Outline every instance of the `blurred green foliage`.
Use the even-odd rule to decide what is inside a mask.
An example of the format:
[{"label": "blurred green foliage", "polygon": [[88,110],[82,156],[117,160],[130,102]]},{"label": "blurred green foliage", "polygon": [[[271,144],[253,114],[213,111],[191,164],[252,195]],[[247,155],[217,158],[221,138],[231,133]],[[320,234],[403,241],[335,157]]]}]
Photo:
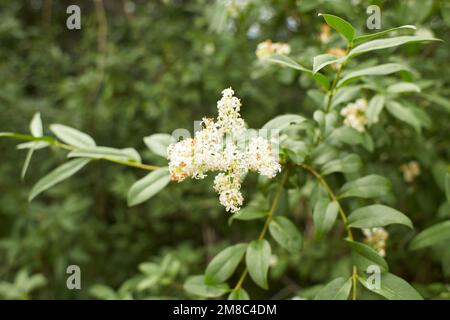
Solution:
[{"label": "blurred green foliage", "polygon": [[[288,112],[311,116],[316,109],[312,80],[289,69],[259,63],[254,55],[257,44],[267,39],[289,42],[293,56],[310,67],[313,56],[323,53],[330,47],[342,47],[342,39],[334,32],[328,44],[321,43],[319,36],[323,22],[316,13],[327,12],[344,17],[362,32],[370,32],[365,26],[367,5],[374,3],[382,7],[382,29],[408,24],[417,25],[421,33],[430,33],[447,42],[423,46],[412,44],[400,48],[401,55],[390,57],[390,50],[375,54],[387,62],[404,61],[412,68],[414,79],[423,92],[409,100],[427,111],[431,123],[419,137],[412,128],[395,122],[373,130],[376,152],[364,155],[368,171],[383,172],[393,183],[394,197],[391,201],[414,221],[416,231],[406,232],[391,226],[386,258],[394,273],[414,284],[426,298],[449,298],[450,256],[447,243],[431,249],[409,252],[406,246],[416,232],[450,217],[449,204],[444,202],[444,175],[450,162],[450,105],[448,92],[450,69],[449,45],[450,6],[447,1],[428,0],[384,1],[311,0],[209,1],[205,0],[105,1],[103,9],[91,1],[5,1],[0,4],[0,131],[28,132],[28,121],[37,110],[41,112],[44,123],[63,123],[80,129],[95,137],[99,144],[115,147],[135,147],[150,164],[165,165],[164,160],[146,150],[141,137],[158,132],[170,132],[214,113],[221,89],[232,86],[243,100],[242,113],[250,127],[257,128],[276,115]],[[144,204],[131,208],[126,205],[126,191],[142,172],[108,163],[95,163],[68,181],[50,190],[31,203],[27,203],[27,194],[35,181],[64,160],[64,155],[53,149],[36,154],[24,182],[20,181],[20,165],[25,155],[23,151],[12,151],[14,143],[3,139],[0,144],[2,159],[0,172],[0,297],[47,299],[88,298],[188,298],[182,286],[187,276],[202,273],[208,261],[224,246],[254,239],[262,226],[258,223],[227,223],[228,217],[210,187],[211,180],[174,184]],[[343,229],[339,226],[326,238],[316,242],[311,231],[311,209],[305,203],[310,195],[305,187],[301,194],[289,198],[294,220],[300,227],[306,241],[303,253],[291,254],[278,248],[274,253],[277,257],[270,272],[270,291],[264,291],[250,284],[246,288],[252,298],[271,298],[312,297],[319,286],[338,276],[348,276],[351,263],[342,239]],[[82,11],[82,30],[66,29],[66,6],[76,3]],[[411,185],[404,181],[399,166],[412,160],[420,162],[421,174]],[[82,290],[68,290],[66,268],[72,264],[80,265],[82,273]],[[256,179],[251,177],[243,184],[247,199],[255,194]],[[376,80],[375,85],[385,86],[384,80]]]}]

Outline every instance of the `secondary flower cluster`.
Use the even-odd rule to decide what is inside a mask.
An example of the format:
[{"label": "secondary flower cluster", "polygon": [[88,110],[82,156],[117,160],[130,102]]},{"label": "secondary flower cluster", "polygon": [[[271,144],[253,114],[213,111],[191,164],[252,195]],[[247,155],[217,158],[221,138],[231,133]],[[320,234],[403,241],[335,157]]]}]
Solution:
[{"label": "secondary flower cluster", "polygon": [[274,43],[269,39],[265,41],[258,44],[256,51],[256,55],[259,60],[263,60],[268,58],[275,54],[283,54],[288,55],[291,51],[290,47],[288,44],[281,42],[276,42]]},{"label": "secondary flower cluster", "polygon": [[170,145],[168,149],[169,170],[172,180],[180,182],[189,177],[196,179],[203,179],[209,171],[219,172],[214,181],[214,189],[219,195],[219,201],[230,212],[237,212],[243,203],[243,197],[240,191],[242,176],[249,171],[257,172],[272,179],[282,168],[273,154],[271,144],[267,139],[260,137],[253,137],[245,148],[237,147],[236,136],[246,133],[245,123],[240,114],[241,101],[234,94],[233,89],[229,88],[222,91],[222,98],[217,102],[218,114],[217,122],[210,118],[202,118],[202,130],[196,132],[194,138],[189,138]]},{"label": "secondary flower cluster", "polygon": [[416,178],[416,177],[420,175],[420,166],[418,162],[416,161],[411,161],[408,163],[404,164],[400,166],[400,170],[402,171],[404,180],[409,183],[412,183]]},{"label": "secondary flower cluster", "polygon": [[383,228],[381,227],[375,227],[377,228],[365,229],[362,230],[365,237],[365,242],[376,250],[380,256],[384,257],[386,254],[386,242],[389,236],[388,232]]},{"label": "secondary flower cluster", "polygon": [[368,107],[366,99],[359,99],[354,103],[349,104],[340,111],[341,115],[345,117],[344,124],[353,128],[360,132],[364,131],[368,120],[367,119],[366,112]]}]

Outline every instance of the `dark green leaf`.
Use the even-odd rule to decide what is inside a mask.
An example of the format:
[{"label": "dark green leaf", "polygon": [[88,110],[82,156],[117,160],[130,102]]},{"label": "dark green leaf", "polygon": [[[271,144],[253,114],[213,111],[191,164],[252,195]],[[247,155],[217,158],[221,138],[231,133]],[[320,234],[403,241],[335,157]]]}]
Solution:
[{"label": "dark green leaf", "polygon": [[240,289],[234,290],[232,291],[228,297],[228,300],[250,300],[250,298],[248,294],[243,288],[238,288]]},{"label": "dark green leaf", "polygon": [[387,272],[380,275],[380,288],[376,288],[375,286],[369,284],[366,277],[362,276],[358,277],[361,284],[371,291],[380,295],[390,300],[423,300],[419,293],[406,281],[390,273]]},{"label": "dark green leaf", "polygon": [[339,198],[353,197],[368,198],[374,198],[381,197],[386,195],[390,192],[391,188],[391,184],[389,180],[382,176],[377,175],[373,174],[348,182],[342,187],[340,191]]},{"label": "dark green leaf", "polygon": [[322,168],[322,174],[327,175],[336,172],[346,172],[346,173],[359,171],[362,165],[361,159],[358,155],[354,154],[350,154],[340,159],[336,159],[329,162],[325,164]]},{"label": "dark green leaf", "polygon": [[360,208],[354,211],[349,215],[348,219],[348,223],[350,227],[361,228],[365,228],[380,227],[392,224],[402,224],[407,226],[412,229],[413,227],[411,220],[406,216],[402,213],[394,209],[387,206],[381,205],[376,204]]},{"label": "dark green leaf", "polygon": [[343,38],[347,40],[348,44],[349,42],[350,44],[355,36],[355,30],[351,24],[343,19],[339,17],[333,15],[327,14],[323,14],[319,13],[319,16],[325,17],[324,18],[327,24],[338,32]]},{"label": "dark green leaf", "polygon": [[337,87],[341,87],[356,79],[360,77],[367,76],[375,76],[386,75],[398,72],[402,70],[409,70],[401,64],[395,63],[388,63],[384,64],[366,68],[354,71],[349,72],[338,82]]},{"label": "dark green leaf", "polygon": [[416,30],[416,27],[412,25],[405,25],[399,27],[393,28],[379,32],[376,33],[359,36],[354,38],[353,43],[356,45],[373,39],[378,38],[388,33],[399,30],[404,29],[409,29]]},{"label": "dark green leaf", "polygon": [[365,270],[371,265],[377,265],[383,273],[388,271],[388,265],[386,261],[371,247],[365,244],[353,241],[347,241],[347,242],[352,249],[353,257],[357,266],[359,270]]},{"label": "dark green leaf", "polygon": [[331,202],[326,198],[322,198],[317,202],[314,208],[313,215],[314,225],[316,232],[316,237],[320,239],[327,233],[330,231],[333,226],[337,217],[338,212],[339,208],[339,204],[335,201]]},{"label": "dark green leaf", "polygon": [[273,219],[269,225],[269,231],[272,237],[277,241],[280,246],[289,251],[293,253],[297,253],[301,250],[303,241],[300,233],[294,224],[290,220],[285,217],[278,216]]},{"label": "dark green leaf", "polygon": [[350,278],[346,280],[343,278],[338,278],[333,280],[324,286],[317,294],[314,298],[314,300],[347,300],[352,286],[352,279]]},{"label": "dark green leaf", "polygon": [[267,275],[268,273],[271,254],[271,249],[270,245],[267,241],[263,239],[264,240],[255,240],[250,243],[247,249],[246,256],[246,263],[248,270],[250,276],[256,284],[265,289],[268,289]]},{"label": "dark green leaf", "polygon": [[239,264],[247,248],[247,244],[236,244],[225,249],[216,255],[210,262],[207,267],[205,272],[205,276],[209,279],[213,279],[213,282],[222,282],[227,280],[232,275]]},{"label": "dark green leaf", "polygon": [[442,243],[446,241],[450,241],[450,221],[445,221],[434,225],[426,229],[421,232],[411,241],[410,245],[410,249],[415,250],[431,246]]},{"label": "dark green leaf", "polygon": [[205,283],[205,277],[202,275],[198,275],[196,276],[192,276],[188,278],[184,284],[184,289],[188,292],[195,295],[203,297],[217,297],[221,296],[226,293],[229,289],[228,285],[224,283],[216,284],[210,284]]}]

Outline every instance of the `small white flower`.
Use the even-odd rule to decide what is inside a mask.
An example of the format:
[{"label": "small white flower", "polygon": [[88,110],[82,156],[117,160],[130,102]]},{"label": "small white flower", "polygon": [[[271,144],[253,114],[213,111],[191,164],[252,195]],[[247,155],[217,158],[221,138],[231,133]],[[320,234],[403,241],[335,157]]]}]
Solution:
[{"label": "small white flower", "polygon": [[366,99],[359,99],[354,103],[349,104],[341,110],[340,114],[345,117],[344,124],[353,128],[360,132],[364,132],[367,122],[367,118],[366,113],[368,107]]},{"label": "small white flower", "polygon": [[380,256],[384,257],[386,254],[386,242],[389,236],[388,232],[383,228],[381,227],[377,227],[373,228],[367,229],[362,229],[363,233],[365,237],[365,242],[375,249],[378,253]]},{"label": "small white flower", "polygon": [[265,41],[258,44],[257,47],[256,51],[256,55],[259,60],[264,60],[271,57],[272,55],[277,54],[282,54],[286,55],[290,53],[291,51],[289,44],[281,42],[276,42],[274,43],[269,39]]},{"label": "small white flower", "polygon": [[400,166],[400,169],[403,173],[403,177],[406,182],[411,183],[416,179],[416,177],[420,175],[420,166],[418,162],[416,161],[411,161],[411,162],[404,164]]},{"label": "small white flower", "polygon": [[222,97],[217,104],[219,116],[217,122],[210,118],[202,118],[203,129],[196,132],[194,139],[186,139],[169,146],[168,151],[169,168],[171,179],[179,182],[188,177],[199,179],[206,177],[206,173],[212,171],[219,172],[214,181],[214,189],[219,195],[219,201],[227,210],[233,213],[238,211],[243,203],[243,197],[240,191],[241,183],[241,177],[249,171],[255,171],[270,178],[275,177],[277,173],[281,171],[281,167],[273,153],[271,144],[268,140],[261,137],[253,138],[248,147],[243,150],[236,143],[234,137],[246,130],[244,121],[240,115],[241,102],[234,94],[233,89],[229,88],[222,91]]}]

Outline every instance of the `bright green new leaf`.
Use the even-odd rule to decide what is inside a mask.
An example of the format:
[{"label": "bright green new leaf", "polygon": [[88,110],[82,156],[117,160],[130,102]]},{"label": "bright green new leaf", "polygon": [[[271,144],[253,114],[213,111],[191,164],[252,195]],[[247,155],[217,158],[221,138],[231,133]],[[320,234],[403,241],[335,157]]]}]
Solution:
[{"label": "bright green new leaf", "polygon": [[250,298],[248,294],[243,288],[238,288],[240,289],[234,290],[229,294],[228,299],[229,300],[250,300]]},{"label": "bright green new leaf", "polygon": [[289,251],[293,253],[297,253],[301,250],[303,241],[302,237],[296,226],[291,222],[288,218],[280,216],[276,216],[269,225],[269,231],[271,235],[280,246]]},{"label": "bright green new leaf", "polygon": [[401,64],[395,63],[389,63],[366,68],[354,71],[351,71],[345,74],[343,78],[338,82],[337,87],[342,87],[354,80],[364,76],[379,76],[386,75],[398,72],[404,70],[408,70],[408,68]]},{"label": "bright green new leaf", "polygon": [[369,40],[375,39],[380,37],[391,32],[399,30],[404,29],[416,30],[416,27],[412,25],[405,25],[403,26],[397,27],[386,30],[379,32],[376,33],[359,36],[354,38],[353,43],[355,45],[365,42]]},{"label": "bright green new leaf", "polygon": [[353,38],[354,39],[356,31],[355,30],[351,24],[343,19],[337,16],[328,14],[321,14],[320,12],[319,16],[322,16],[325,20],[327,24],[338,32],[345,39],[346,39],[348,43],[352,43]]},{"label": "bright green new leaf", "polygon": [[212,281],[216,283],[225,281],[231,277],[241,260],[245,253],[247,248],[247,244],[241,243],[229,247],[225,249],[220,252],[211,260],[206,269],[205,275],[208,280],[212,279]]},{"label": "bright green new leaf", "polygon": [[376,281],[371,281],[370,277],[368,278],[363,275],[359,276],[358,279],[362,285],[371,291],[384,297],[389,300],[424,300],[421,296],[409,283],[402,279],[390,273],[387,272],[380,275],[379,287],[376,286]]},{"label": "bright green new leaf", "polygon": [[404,44],[413,42],[430,41],[440,41],[440,40],[432,37],[426,36],[400,36],[396,37],[382,39],[378,39],[366,42],[352,49],[347,56],[347,59],[360,54],[367,52],[383,49],[399,46]]},{"label": "bright green new leaf", "polygon": [[171,135],[158,133],[159,134],[154,134],[144,138],[144,142],[149,149],[155,154],[165,158],[167,158],[167,149],[169,145],[175,142],[175,140]]},{"label": "bright green new leaf", "polygon": [[31,134],[35,137],[42,137],[43,135],[43,127],[41,117],[39,112],[37,112],[33,117],[30,123],[30,130]]},{"label": "bright green new leaf", "polygon": [[325,164],[322,168],[322,174],[327,175],[336,172],[346,172],[344,173],[356,172],[360,170],[362,166],[361,160],[359,156],[355,154],[350,154],[340,159],[336,159],[329,162]]},{"label": "bright green new leaf", "polygon": [[407,226],[412,229],[413,225],[410,219],[405,215],[399,211],[384,205],[375,204],[357,209],[350,214],[348,218],[348,223],[350,227],[360,228],[364,228],[381,227],[392,224],[402,224]]},{"label": "bright green new leaf", "polygon": [[266,240],[262,239],[263,240],[255,240],[250,243],[247,249],[246,254],[246,263],[248,270],[250,276],[256,284],[265,289],[268,289],[268,285],[267,276],[269,268],[271,253],[271,249],[270,245]]},{"label": "bright green new leaf", "polygon": [[226,283],[213,284],[207,283],[206,284],[204,275],[199,275],[195,276],[192,276],[187,279],[183,286],[186,291],[190,293],[198,296],[212,298],[221,296],[226,293],[230,289]]},{"label": "bright green new leaf", "polygon": [[368,198],[376,198],[388,195],[391,189],[391,184],[389,180],[382,176],[373,174],[346,183],[342,187],[340,191],[339,198],[353,197]]},{"label": "bright green new leaf", "polygon": [[127,200],[129,206],[133,206],[144,202],[152,197],[164,188],[170,181],[170,176],[168,168],[164,167],[156,170],[150,173],[143,178],[134,183],[129,190]]},{"label": "bright green new leaf", "polygon": [[352,286],[352,279],[350,278],[346,280],[341,277],[336,279],[335,279],[330,282],[323,287],[317,294],[314,298],[314,300],[347,300]]},{"label": "bright green new leaf", "polygon": [[359,270],[367,270],[368,267],[372,265],[376,265],[380,268],[381,272],[387,272],[389,268],[387,262],[371,247],[365,244],[358,242],[346,240],[348,244],[352,249],[353,259]]},{"label": "bright green new leaf", "polygon": [[411,241],[410,245],[410,249],[413,250],[421,249],[427,247],[442,243],[446,241],[450,241],[450,221],[445,221],[434,225],[426,229],[421,232]]},{"label": "bright green new leaf", "polygon": [[385,101],[385,97],[382,95],[376,94],[378,95],[373,96],[369,102],[368,107],[366,114],[367,114],[368,123],[371,125],[379,121],[379,116],[384,106]]},{"label": "bright green new leaf", "polygon": [[327,198],[323,198],[318,200],[313,211],[313,217],[314,225],[316,233],[316,237],[320,239],[327,233],[331,230],[336,220],[339,208],[339,204],[334,201],[330,202]]},{"label": "bright green new leaf", "polygon": [[59,124],[52,124],[50,127],[51,130],[60,140],[69,145],[80,148],[89,147],[95,147],[96,145],[94,139],[87,134],[76,129],[71,127]]},{"label": "bright green new leaf", "polygon": [[90,160],[88,159],[74,159],[76,160],[71,160],[58,167],[42,178],[35,184],[30,193],[29,197],[29,201],[33,200],[37,195],[73,175],[85,166]]}]

